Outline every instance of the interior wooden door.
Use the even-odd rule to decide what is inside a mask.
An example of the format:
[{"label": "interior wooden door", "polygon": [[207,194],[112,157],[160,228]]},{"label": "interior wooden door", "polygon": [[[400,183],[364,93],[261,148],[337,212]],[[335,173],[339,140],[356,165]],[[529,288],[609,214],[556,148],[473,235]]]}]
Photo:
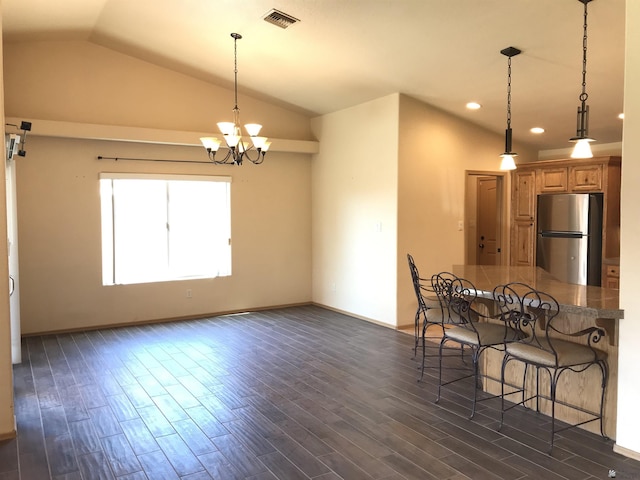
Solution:
[{"label": "interior wooden door", "polygon": [[500,263],[498,255],[499,240],[497,200],[497,181],[496,177],[478,177],[477,202],[477,226],[476,257],[478,265],[496,265]]}]

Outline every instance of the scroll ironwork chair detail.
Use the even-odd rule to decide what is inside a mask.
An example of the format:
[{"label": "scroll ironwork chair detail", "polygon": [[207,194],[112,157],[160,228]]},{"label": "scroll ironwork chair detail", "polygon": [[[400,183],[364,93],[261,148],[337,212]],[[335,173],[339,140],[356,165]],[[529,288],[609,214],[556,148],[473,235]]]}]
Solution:
[{"label": "scroll ironwork chair detail", "polygon": [[[608,377],[607,354],[594,347],[605,334],[604,330],[594,326],[574,332],[567,332],[558,320],[559,304],[552,296],[521,283],[512,283],[494,288],[493,296],[501,311],[503,318],[512,323],[520,333],[521,339],[517,342],[507,344],[501,368],[502,402],[500,429],[504,422],[504,413],[518,405],[526,406],[529,401],[536,399],[536,411],[540,412],[540,398],[549,400],[551,405],[551,433],[549,445],[549,453],[553,449],[555,433],[594,421],[599,421],[601,435],[606,438],[603,428],[603,417],[605,393]],[[566,372],[583,372],[591,367],[598,367],[602,375],[600,406],[598,412],[589,411],[577,405],[571,405],[557,399],[557,389],[560,378]],[[505,407],[505,373],[507,365],[514,361],[524,362],[524,372],[521,385],[507,395],[522,393],[521,401]],[[557,429],[555,416],[557,403],[580,412],[589,419]],[[549,397],[540,394],[540,370],[547,371],[549,378]],[[527,398],[527,374],[529,365],[535,369],[535,391]]]},{"label": "scroll ironwork chair detail", "polygon": [[[443,336],[440,343],[439,385],[436,403],[440,402],[441,394],[441,387],[470,377],[474,378],[473,400],[470,418],[474,417],[478,400],[477,391],[480,385],[479,359],[482,353],[488,348],[502,350],[505,342],[509,342],[517,339],[517,332],[507,325],[492,321],[493,317],[480,313],[476,307],[477,292],[471,281],[448,274],[441,274],[435,275],[432,280],[434,289],[443,302],[444,324],[449,324],[449,328],[443,329]],[[442,383],[442,369],[443,349],[448,341],[457,343],[463,348],[468,348],[471,353],[471,373]],[[492,396],[483,399],[496,397]]]},{"label": "scroll ironwork chair detail", "polygon": [[418,269],[412,256],[407,253],[408,262],[417,301],[417,308],[414,320],[414,356],[416,355],[418,347],[422,342],[423,358],[422,369],[424,369],[424,359],[426,352],[425,338],[427,329],[433,325],[441,325],[441,317],[440,304],[438,298],[431,289],[429,280],[421,278]]}]

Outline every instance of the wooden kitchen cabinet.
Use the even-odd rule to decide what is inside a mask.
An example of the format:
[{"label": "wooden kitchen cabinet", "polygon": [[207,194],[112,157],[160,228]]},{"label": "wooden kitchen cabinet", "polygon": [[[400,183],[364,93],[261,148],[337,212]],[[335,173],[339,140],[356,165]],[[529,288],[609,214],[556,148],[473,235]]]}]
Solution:
[{"label": "wooden kitchen cabinet", "polygon": [[535,170],[525,170],[514,173],[512,196],[513,208],[515,220],[528,221],[533,221],[535,217],[536,189],[536,174]]},{"label": "wooden kitchen cabinet", "polygon": [[[600,192],[604,194],[603,216],[602,258],[619,258],[620,230],[620,185],[621,159],[618,155],[587,159],[574,159],[533,162],[519,166],[511,175],[512,192],[511,197],[512,202],[510,254],[510,264],[520,266],[534,266],[536,245],[536,217],[537,195],[542,194],[565,193],[596,193]],[[613,276],[605,275],[607,266],[603,265],[602,281],[604,286],[617,284],[618,280]]]},{"label": "wooden kitchen cabinet", "polygon": [[531,169],[525,169],[514,172],[513,177],[512,199],[513,213],[512,233],[510,245],[511,263],[513,265],[526,266],[534,264],[535,232],[535,211],[537,198],[536,177],[536,171]]},{"label": "wooden kitchen cabinet", "polygon": [[569,172],[570,187],[572,192],[591,192],[602,191],[603,187],[603,164],[595,164],[593,165],[577,165],[569,167],[570,173]]},{"label": "wooden kitchen cabinet", "polygon": [[605,271],[605,276],[604,287],[607,288],[619,289],[619,265],[607,265]]},{"label": "wooden kitchen cabinet", "polygon": [[511,253],[512,261],[512,265],[519,266],[530,266],[535,264],[535,242],[536,234],[534,221],[518,221],[514,223],[512,231]]},{"label": "wooden kitchen cabinet", "polygon": [[558,168],[548,168],[540,169],[539,174],[540,182],[540,186],[538,190],[541,193],[563,193],[568,191],[568,167],[560,167]]}]

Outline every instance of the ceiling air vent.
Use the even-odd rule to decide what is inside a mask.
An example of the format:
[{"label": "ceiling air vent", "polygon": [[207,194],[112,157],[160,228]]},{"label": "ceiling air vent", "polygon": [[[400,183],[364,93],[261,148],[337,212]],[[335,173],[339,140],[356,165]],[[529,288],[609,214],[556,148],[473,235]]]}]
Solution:
[{"label": "ceiling air vent", "polygon": [[300,21],[300,20],[292,16],[278,10],[274,9],[268,12],[264,18],[265,21],[281,28],[285,29],[294,24]]}]

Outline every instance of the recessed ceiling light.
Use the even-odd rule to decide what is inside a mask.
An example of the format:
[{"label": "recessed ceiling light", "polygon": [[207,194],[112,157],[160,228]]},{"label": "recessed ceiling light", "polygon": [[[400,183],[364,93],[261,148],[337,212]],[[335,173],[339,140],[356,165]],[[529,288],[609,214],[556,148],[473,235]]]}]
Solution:
[{"label": "recessed ceiling light", "polygon": [[624,119],[624,113],[620,113],[618,116],[619,119]]},{"label": "recessed ceiling light", "polygon": [[472,110],[476,110],[481,108],[481,106],[479,103],[475,102],[470,102],[466,104],[466,108]]},{"label": "recessed ceiling light", "polygon": [[541,134],[545,132],[545,129],[540,127],[534,127],[530,129],[530,132],[534,134]]}]

